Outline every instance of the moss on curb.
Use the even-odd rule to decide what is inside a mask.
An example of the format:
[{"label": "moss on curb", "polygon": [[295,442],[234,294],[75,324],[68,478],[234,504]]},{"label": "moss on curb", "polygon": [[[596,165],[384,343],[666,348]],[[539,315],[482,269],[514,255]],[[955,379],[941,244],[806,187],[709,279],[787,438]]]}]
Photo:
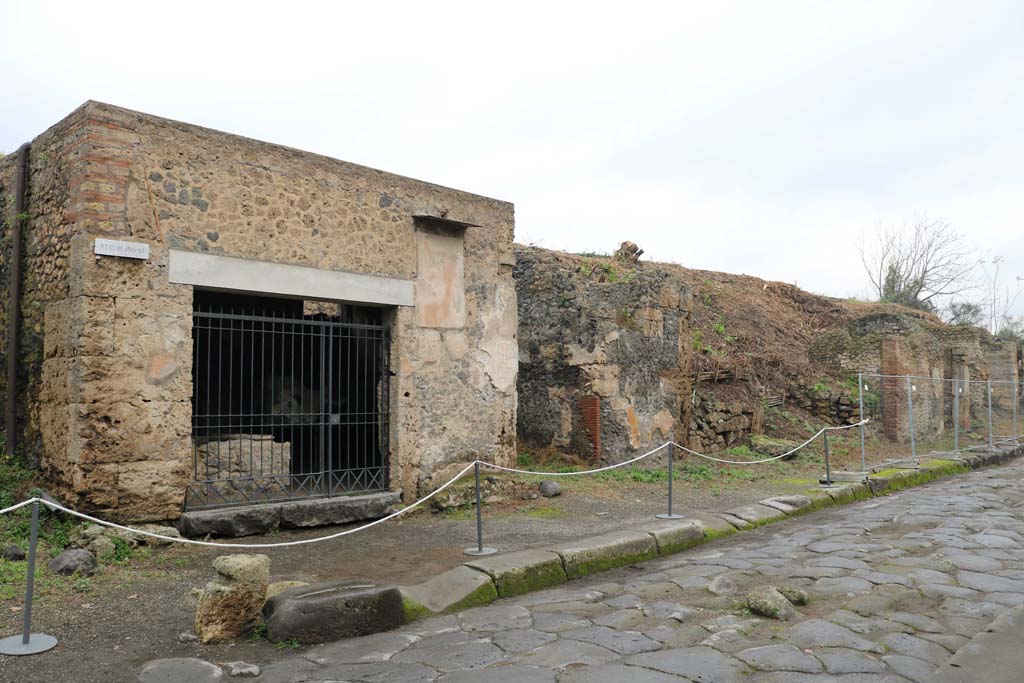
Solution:
[{"label": "moss on curb", "polygon": [[730,530],[722,530],[706,529],[704,537],[704,541],[694,545],[702,544],[721,538],[727,537],[738,533],[737,529],[733,528]]},{"label": "moss on curb", "polygon": [[427,607],[408,597],[403,595],[402,599],[403,617],[403,623],[407,624],[420,619],[437,615]]},{"label": "moss on curb", "polygon": [[560,562],[553,562],[544,564],[530,570],[521,572],[504,574],[497,582],[497,594],[504,598],[555,586],[565,582],[567,577]]},{"label": "moss on curb", "polygon": [[495,601],[499,598],[498,592],[493,581],[487,581],[463,599],[449,606],[443,613],[451,613],[474,607],[483,606]]},{"label": "moss on curb", "polygon": [[702,536],[686,540],[681,542],[662,545],[657,545],[657,556],[669,555],[677,553],[707,542],[707,537],[705,533]]},{"label": "moss on curb", "polygon": [[652,551],[640,553],[634,553],[612,557],[596,558],[575,564],[570,568],[566,566],[566,574],[571,579],[580,578],[592,574],[627,565],[650,560],[656,558],[659,554],[655,545]]}]

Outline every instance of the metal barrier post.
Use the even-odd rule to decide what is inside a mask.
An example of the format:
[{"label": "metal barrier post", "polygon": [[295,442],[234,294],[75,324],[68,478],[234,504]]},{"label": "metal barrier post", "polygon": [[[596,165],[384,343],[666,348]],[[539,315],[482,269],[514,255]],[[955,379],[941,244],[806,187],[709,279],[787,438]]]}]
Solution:
[{"label": "metal barrier post", "polygon": [[678,515],[673,513],[673,476],[674,444],[669,441],[668,450],[668,509],[666,513],[656,515],[656,518],[663,519],[681,519],[684,515]]},{"label": "metal barrier post", "polygon": [[475,488],[476,508],[477,547],[465,549],[463,554],[474,556],[488,555],[497,553],[497,549],[492,547],[485,547],[483,544],[482,519],[482,509],[480,487],[479,461],[474,463]]},{"label": "metal barrier post", "polygon": [[960,450],[959,446],[960,412],[961,393],[960,381],[957,379],[953,379],[953,410],[954,432],[954,449],[958,454]]},{"label": "metal barrier post", "polygon": [[831,486],[832,484],[831,480],[830,459],[830,452],[828,440],[828,432],[827,429],[822,432],[823,440],[826,471],[826,486]]},{"label": "metal barrier post", "polygon": [[0,654],[11,655],[30,655],[44,652],[56,646],[57,638],[46,634],[31,634],[31,622],[34,591],[34,576],[38,535],[39,513],[39,504],[38,500],[32,503],[30,541],[26,570],[26,591],[25,604],[23,610],[23,634],[19,636],[13,636],[0,640]]},{"label": "metal barrier post", "polygon": [[914,419],[913,394],[914,386],[913,388],[911,377],[907,376],[906,380],[908,404],[909,411],[908,415],[911,447],[911,455],[913,459],[917,457]]},{"label": "metal barrier post", "polygon": [[860,439],[861,461],[862,465],[861,470],[862,472],[866,471],[865,440],[864,407],[863,390],[864,390],[863,373],[858,373],[859,412],[859,419],[861,423],[860,428]]},{"label": "metal barrier post", "polygon": [[992,421],[992,386],[991,379],[987,379],[987,391],[988,399],[987,397],[988,417],[988,441],[990,446],[994,445]]}]

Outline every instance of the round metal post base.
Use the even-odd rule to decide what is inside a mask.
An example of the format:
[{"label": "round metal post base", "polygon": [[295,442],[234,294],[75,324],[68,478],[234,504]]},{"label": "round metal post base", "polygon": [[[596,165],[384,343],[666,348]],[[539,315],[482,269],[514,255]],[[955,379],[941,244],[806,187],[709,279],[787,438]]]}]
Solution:
[{"label": "round metal post base", "polygon": [[0,640],[0,654],[16,656],[38,654],[49,650],[55,647],[58,642],[56,638],[47,634],[35,633],[31,633],[27,644],[23,642],[23,635],[19,635],[13,636]]},{"label": "round metal post base", "polygon": [[486,546],[482,548],[474,547],[465,549],[463,554],[471,556],[482,556],[495,554],[499,551],[495,548]]},{"label": "round metal post base", "polygon": [[660,514],[657,514],[655,518],[668,520],[683,519],[684,515],[664,513]]}]

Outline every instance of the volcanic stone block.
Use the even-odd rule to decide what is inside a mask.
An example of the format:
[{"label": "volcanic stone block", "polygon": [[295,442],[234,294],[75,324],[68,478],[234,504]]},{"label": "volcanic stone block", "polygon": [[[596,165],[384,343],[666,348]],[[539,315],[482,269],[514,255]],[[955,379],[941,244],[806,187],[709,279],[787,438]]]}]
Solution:
[{"label": "volcanic stone block", "polygon": [[703,527],[705,536],[709,540],[719,537],[736,533],[736,528],[727,521],[715,515],[707,514],[694,514],[689,517],[698,522]]},{"label": "volcanic stone block", "polygon": [[267,638],[273,642],[292,640],[305,644],[315,644],[391,630],[401,625],[403,621],[402,597],[398,588],[393,586],[366,588],[353,588],[344,583],[322,583],[288,590],[273,597],[263,606],[263,614],[267,627]]},{"label": "volcanic stone block", "polygon": [[657,546],[654,538],[651,534],[640,531],[622,531],[560,544],[549,549],[559,554],[562,559],[566,574],[570,579],[605,570],[651,559],[657,556]]},{"label": "volcanic stone block", "polygon": [[691,519],[683,520],[669,520],[653,523],[640,527],[636,530],[650,534],[655,539],[659,556],[678,552],[698,544],[704,540],[705,536],[703,527],[699,521]]},{"label": "volcanic stone block", "polygon": [[491,577],[485,572],[465,566],[459,566],[417,585],[399,587],[403,597],[406,622],[433,613],[449,612],[487,604],[498,598],[498,592]]},{"label": "volcanic stone block", "polygon": [[813,502],[810,497],[801,495],[784,495],[768,498],[760,501],[760,504],[777,509],[787,514],[791,514],[799,510],[807,508],[811,506]]},{"label": "volcanic stone block", "polygon": [[525,550],[516,552],[487,557],[482,557],[463,564],[467,567],[488,573],[502,598],[560,584],[567,580],[561,557],[557,553],[546,550]]},{"label": "volcanic stone block", "polygon": [[178,523],[182,534],[189,537],[197,537],[209,534],[232,537],[263,533],[277,527],[280,523],[281,505],[251,505],[223,509],[195,511],[187,512],[181,516]]},{"label": "volcanic stone block", "polygon": [[340,524],[369,519],[377,519],[389,513],[391,506],[400,501],[400,492],[385,492],[353,496],[343,496],[307,501],[299,501],[282,504],[280,525],[284,528],[295,528],[319,526],[330,524]]},{"label": "volcanic stone block", "polygon": [[755,503],[750,505],[736,507],[725,511],[725,513],[733,516],[755,525],[767,523],[785,517],[785,513],[776,508]]}]

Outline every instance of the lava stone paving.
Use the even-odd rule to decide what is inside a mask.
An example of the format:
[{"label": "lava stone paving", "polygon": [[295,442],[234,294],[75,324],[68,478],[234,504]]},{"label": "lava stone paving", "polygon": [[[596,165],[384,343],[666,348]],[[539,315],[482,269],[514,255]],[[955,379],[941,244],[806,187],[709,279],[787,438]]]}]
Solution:
[{"label": "lava stone paving", "polygon": [[[895,683],[928,681],[934,670],[1001,614],[1024,603],[1024,465],[1011,465],[962,475],[866,502],[806,515],[673,556],[591,576],[560,587],[413,624],[392,632],[320,646],[264,667],[257,681],[268,683],[346,681],[531,682],[728,683],[810,682]],[[762,585],[801,587],[812,599],[786,622],[759,618],[746,609],[746,593]]]}]

